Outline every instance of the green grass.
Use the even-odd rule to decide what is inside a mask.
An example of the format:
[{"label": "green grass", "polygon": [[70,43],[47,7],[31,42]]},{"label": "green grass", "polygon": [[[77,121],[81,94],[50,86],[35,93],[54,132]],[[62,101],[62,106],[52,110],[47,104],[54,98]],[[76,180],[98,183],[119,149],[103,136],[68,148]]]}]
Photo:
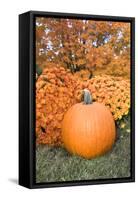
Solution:
[{"label": "green grass", "polygon": [[36,183],[45,182],[70,181],[75,180],[102,179],[113,178],[130,177],[130,132],[129,134],[130,126],[130,120],[128,120],[127,125],[123,130],[118,128],[117,133],[118,137],[114,146],[112,150],[103,156],[94,159],[88,160],[82,158],[78,156],[74,156],[68,153],[65,149],[61,148],[56,148],[45,145],[41,145],[37,146],[36,151]]}]

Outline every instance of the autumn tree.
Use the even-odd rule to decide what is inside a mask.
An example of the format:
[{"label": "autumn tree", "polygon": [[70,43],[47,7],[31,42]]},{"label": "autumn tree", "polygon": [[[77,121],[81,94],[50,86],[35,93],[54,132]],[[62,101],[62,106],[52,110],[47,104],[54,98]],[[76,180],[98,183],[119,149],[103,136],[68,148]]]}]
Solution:
[{"label": "autumn tree", "polygon": [[87,69],[90,73],[90,78],[94,73],[99,72],[104,73],[105,69],[107,74],[111,74],[114,72],[115,75],[123,75],[129,77],[130,65],[130,24],[122,22],[101,21],[87,20],[70,19],[56,18],[40,18],[40,17],[36,19],[36,58],[37,64],[43,68],[51,63],[56,63],[60,65],[70,69],[73,73],[82,69]]}]

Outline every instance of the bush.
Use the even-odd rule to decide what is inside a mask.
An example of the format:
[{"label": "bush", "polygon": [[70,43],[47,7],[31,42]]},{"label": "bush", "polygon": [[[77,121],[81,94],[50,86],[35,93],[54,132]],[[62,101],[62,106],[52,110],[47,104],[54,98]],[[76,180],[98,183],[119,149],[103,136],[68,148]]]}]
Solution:
[{"label": "bush", "polygon": [[61,134],[60,136],[61,128],[61,122],[63,118],[64,114],[68,109],[70,107],[77,102],[74,97],[74,93],[76,85],[77,85],[75,80],[72,74],[68,71],[61,67],[59,68],[56,67],[52,68],[46,68],[38,79],[36,83],[36,129],[37,143],[41,143],[55,145],[60,145],[61,143]]},{"label": "bush", "polygon": [[62,144],[61,137],[61,123],[65,113],[70,107],[76,103],[81,102],[82,98],[81,94],[83,89],[86,88],[90,90],[92,94],[93,100],[103,104],[109,108],[113,115],[115,120],[120,120],[123,116],[128,114],[130,106],[130,82],[119,77],[107,76],[106,75],[102,76],[95,76],[94,78],[83,81],[77,77],[71,74],[69,70],[67,70],[62,67],[57,66],[50,68],[45,68],[42,73],[38,78],[36,82],[36,139],[37,143],[54,145],[58,146]]}]

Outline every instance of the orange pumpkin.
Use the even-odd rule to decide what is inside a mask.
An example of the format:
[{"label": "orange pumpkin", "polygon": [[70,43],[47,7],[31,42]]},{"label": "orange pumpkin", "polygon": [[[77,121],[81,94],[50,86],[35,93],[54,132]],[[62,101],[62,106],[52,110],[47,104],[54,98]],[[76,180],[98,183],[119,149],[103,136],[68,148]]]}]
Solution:
[{"label": "orange pumpkin", "polygon": [[86,88],[84,91],[84,102],[82,103],[78,103],[72,106],[67,112],[64,116],[64,118],[62,122],[62,139],[65,147],[70,153],[78,155],[88,159],[93,158],[99,156],[103,154],[111,149],[115,141],[116,134],[115,127],[115,123],[112,115],[110,111],[103,104],[95,102],[92,102],[92,98],[90,93]]}]

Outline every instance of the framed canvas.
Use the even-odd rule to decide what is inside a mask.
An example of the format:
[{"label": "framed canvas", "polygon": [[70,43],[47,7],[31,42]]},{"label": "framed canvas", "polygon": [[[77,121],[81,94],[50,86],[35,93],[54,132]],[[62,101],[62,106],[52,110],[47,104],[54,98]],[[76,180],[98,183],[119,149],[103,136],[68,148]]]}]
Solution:
[{"label": "framed canvas", "polygon": [[31,11],[19,15],[19,184],[29,188],[39,188],[63,186],[88,185],[96,184],[134,182],[135,180],[135,76],[135,18],[129,17],[107,16],[79,14],[59,13]]}]

